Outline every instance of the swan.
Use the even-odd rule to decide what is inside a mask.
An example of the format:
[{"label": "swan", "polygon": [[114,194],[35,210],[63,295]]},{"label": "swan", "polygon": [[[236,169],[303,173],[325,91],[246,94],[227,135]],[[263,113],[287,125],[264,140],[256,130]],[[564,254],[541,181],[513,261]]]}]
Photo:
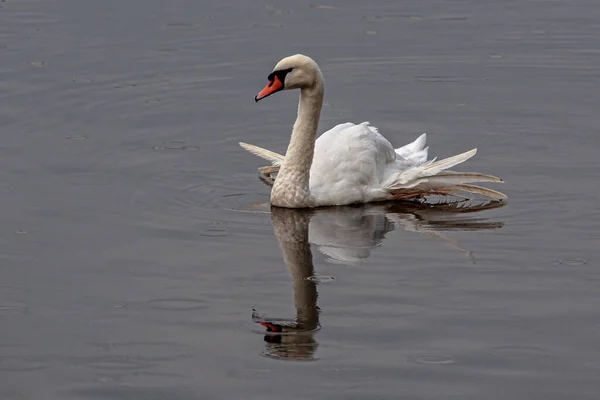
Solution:
[{"label": "swan", "polygon": [[335,206],[417,198],[433,195],[458,196],[462,192],[478,194],[496,201],[503,201],[508,197],[500,192],[471,184],[477,182],[504,182],[500,178],[485,174],[469,172],[455,172],[448,169],[464,162],[475,155],[477,148],[442,160],[428,160],[428,148],[426,144],[426,134],[422,134],[415,141],[397,149],[368,122],[356,124],[350,122],[339,124],[316,138],[324,94],[324,84],[322,72],[316,62],[306,55],[297,54],[281,59],[268,76],[268,84],[254,97],[257,102],[283,90],[300,89],[298,112],[285,156],[257,146],[240,142],[243,148],[258,156],[271,162],[272,166],[259,169],[271,177],[276,176],[272,185],[270,200],[272,206],[288,208],[311,208],[325,206]]}]

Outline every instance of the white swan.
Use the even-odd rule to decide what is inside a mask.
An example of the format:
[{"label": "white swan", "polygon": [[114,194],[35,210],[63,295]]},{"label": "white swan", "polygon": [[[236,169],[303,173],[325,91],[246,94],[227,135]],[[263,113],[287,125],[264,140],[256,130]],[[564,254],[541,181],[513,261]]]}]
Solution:
[{"label": "white swan", "polygon": [[396,149],[377,130],[367,122],[356,125],[352,123],[339,124],[315,140],[323,101],[324,87],[322,74],[316,62],[305,55],[297,54],[280,60],[268,77],[269,83],[255,98],[256,102],[281,90],[300,89],[300,97],[297,118],[293,127],[290,143],[284,156],[262,148],[244,143],[239,143],[243,148],[271,162],[274,166],[260,169],[271,174],[276,173],[270,199],[273,206],[292,208],[304,208],[362,203],[423,197],[429,195],[451,195],[458,196],[458,192],[474,193],[499,201],[506,199],[505,195],[499,192],[470,184],[474,182],[504,182],[499,178],[487,174],[454,172],[448,169],[469,159],[476,153],[476,149],[438,161],[433,160],[427,161],[428,151],[425,134],[406,146]]}]

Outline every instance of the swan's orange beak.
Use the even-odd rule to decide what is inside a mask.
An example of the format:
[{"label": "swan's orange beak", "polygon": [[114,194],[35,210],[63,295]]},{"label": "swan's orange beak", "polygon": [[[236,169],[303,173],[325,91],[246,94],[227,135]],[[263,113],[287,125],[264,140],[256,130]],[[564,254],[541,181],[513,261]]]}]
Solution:
[{"label": "swan's orange beak", "polygon": [[282,90],[284,85],[283,84],[279,78],[275,74],[272,81],[268,81],[270,82],[256,95],[255,100],[257,102],[262,99],[271,95],[278,91]]}]

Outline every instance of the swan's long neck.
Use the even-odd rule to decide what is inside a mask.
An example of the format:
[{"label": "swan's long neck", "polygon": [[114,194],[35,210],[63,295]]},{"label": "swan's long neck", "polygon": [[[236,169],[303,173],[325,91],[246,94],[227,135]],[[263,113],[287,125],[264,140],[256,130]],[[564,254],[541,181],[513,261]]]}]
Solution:
[{"label": "swan's long neck", "polygon": [[283,207],[308,207],[313,206],[309,187],[310,171],[313,159],[315,142],[323,100],[324,91],[322,79],[318,79],[313,87],[301,89],[297,118],[294,125],[289,145],[285,155],[285,159],[277,175],[271,194],[271,204]]}]

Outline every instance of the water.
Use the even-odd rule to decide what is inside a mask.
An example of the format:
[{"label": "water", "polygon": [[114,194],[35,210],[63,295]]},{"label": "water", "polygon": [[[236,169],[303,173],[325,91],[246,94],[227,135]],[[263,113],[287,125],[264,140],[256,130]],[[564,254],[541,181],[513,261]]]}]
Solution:
[{"label": "water", "polygon": [[[600,312],[598,138],[600,6],[593,0],[555,1],[286,2],[155,1],[10,0],[0,3],[0,258],[0,399],[244,399],[281,398],[380,399],[595,399],[598,391]],[[237,147],[238,140],[284,152],[296,109],[297,95],[285,92],[255,105],[253,98],[280,57],[303,51],[319,61],[327,81],[321,131],[341,122],[369,120],[395,144],[402,145],[427,131],[432,156],[444,157],[478,146],[468,169],[503,176],[510,203],[503,207],[468,214],[422,208],[352,207],[307,214],[295,212],[268,213],[268,189],[256,179],[260,160]],[[285,332],[269,332],[257,322],[285,327]]]}]

